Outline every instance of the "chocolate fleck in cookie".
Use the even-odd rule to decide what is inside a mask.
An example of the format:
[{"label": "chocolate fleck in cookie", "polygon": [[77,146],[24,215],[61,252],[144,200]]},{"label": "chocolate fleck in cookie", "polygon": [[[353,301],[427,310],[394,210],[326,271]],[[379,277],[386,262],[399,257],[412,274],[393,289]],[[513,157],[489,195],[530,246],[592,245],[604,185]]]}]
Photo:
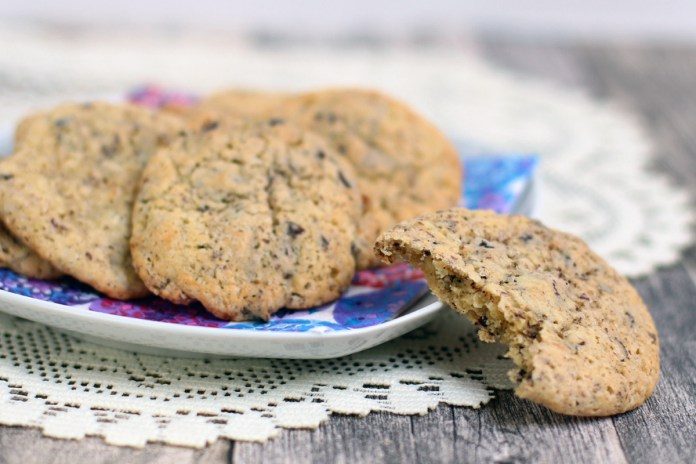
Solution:
[{"label": "chocolate fleck in cookie", "polygon": [[322,138],[286,123],[272,122],[246,122],[237,124],[217,123],[183,133],[174,145],[157,153],[147,165],[134,209],[131,245],[134,265],[139,275],[152,292],[175,303],[185,304],[197,300],[216,316],[229,320],[266,319],[279,308],[308,308],[336,299],[349,285],[355,270],[355,261],[351,250],[360,211],[360,202],[352,168],[333,152]]},{"label": "chocolate fleck in cookie", "polygon": [[488,212],[475,212],[462,209],[451,209],[419,217],[400,224],[382,235],[375,245],[376,253],[387,262],[404,260],[424,270],[429,286],[438,297],[478,325],[480,339],[487,341],[499,340],[509,346],[508,354],[519,368],[510,373],[518,396],[537,402],[559,413],[586,416],[601,416],[624,412],[639,406],[651,395],[659,376],[659,341],[653,321],[640,297],[630,283],[593,252],[577,237],[547,228],[538,222],[519,216],[507,217]]},{"label": "chocolate fleck in cookie", "polygon": [[[0,222],[0,267],[7,267],[16,272],[31,278],[42,279],[50,279],[57,278],[62,273],[45,260],[40,257],[10,233],[4,225]],[[33,115],[22,120],[16,127],[14,139],[14,148],[16,149],[23,142],[26,129],[31,125],[32,119],[39,116]]]},{"label": "chocolate fleck in cookie", "polygon": [[100,103],[63,105],[30,118],[22,128],[18,150],[0,166],[0,215],[10,232],[57,269],[93,286],[110,297],[124,299],[142,296],[149,293],[132,268],[129,247],[132,202],[142,169],[152,153],[169,139],[181,126],[179,119],[155,113],[135,106]]},{"label": "chocolate fleck in cookie", "polygon": [[302,94],[284,103],[284,113],[302,126],[325,136],[334,148],[354,166],[363,202],[363,215],[359,225],[360,238],[356,250],[359,268],[367,268],[380,264],[372,251],[373,242],[381,232],[401,221],[421,214],[456,205],[460,197],[462,174],[457,154],[453,146],[436,127],[403,103],[378,92],[358,89],[334,89]]},{"label": "chocolate fleck in cookie", "polygon": [[194,130],[204,129],[223,124],[227,126],[242,124],[250,120],[261,121],[273,124],[280,124],[286,121],[288,116],[283,107],[289,99],[293,98],[293,94],[277,92],[267,92],[242,89],[229,89],[212,94],[203,100],[197,105],[187,110],[183,115],[188,126]]},{"label": "chocolate fleck in cookie", "polygon": [[42,279],[51,279],[56,278],[62,274],[49,263],[40,257],[15,237],[0,223],[0,267],[7,267],[16,272],[31,278]]},{"label": "chocolate fleck in cookie", "polygon": [[378,92],[358,89],[332,89],[302,94],[269,93],[229,90],[210,96],[193,112],[191,118],[198,127],[210,114],[281,121],[287,119],[326,137],[333,148],[355,168],[363,203],[363,215],[359,225],[359,237],[354,248],[359,269],[368,268],[381,264],[372,251],[374,240],[384,230],[402,220],[431,211],[456,205],[460,197],[462,173],[455,149],[438,129],[403,103]]}]

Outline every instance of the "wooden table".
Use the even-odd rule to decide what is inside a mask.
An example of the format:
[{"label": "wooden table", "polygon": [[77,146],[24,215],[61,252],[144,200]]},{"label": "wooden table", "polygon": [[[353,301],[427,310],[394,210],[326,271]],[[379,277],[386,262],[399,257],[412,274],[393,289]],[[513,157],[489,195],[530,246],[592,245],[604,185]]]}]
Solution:
[{"label": "wooden table", "polygon": [[[112,447],[95,438],[74,442],[45,438],[36,430],[0,426],[0,463],[153,462],[344,462],[348,463],[371,462],[631,462],[661,463],[696,462],[696,247],[692,246],[678,263],[634,282],[650,308],[659,330],[662,347],[662,376],[654,396],[637,411],[606,419],[579,419],[556,415],[543,408],[516,398],[511,392],[499,392],[497,398],[479,410],[441,405],[428,415],[413,417],[374,412],[365,418],[334,416],[316,431],[283,431],[279,437],[264,445],[221,440],[204,450],[194,450],[152,444],[141,450]],[[483,37],[477,43],[485,55],[502,66],[586,88],[597,97],[614,99],[638,114],[656,142],[658,155],[654,168],[668,173],[675,181],[688,186],[696,196],[696,46],[645,46],[625,43],[602,46],[572,43],[560,44]]]}]

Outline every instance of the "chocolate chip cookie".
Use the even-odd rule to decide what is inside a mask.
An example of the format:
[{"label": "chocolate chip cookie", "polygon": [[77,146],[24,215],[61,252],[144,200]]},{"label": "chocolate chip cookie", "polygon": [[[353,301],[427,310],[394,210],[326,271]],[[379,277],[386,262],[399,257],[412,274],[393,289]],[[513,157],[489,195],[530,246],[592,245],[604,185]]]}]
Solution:
[{"label": "chocolate chip cookie", "polygon": [[49,263],[40,257],[15,237],[0,223],[0,267],[6,267],[25,276],[38,279],[54,279],[62,274]]},{"label": "chocolate chip cookie", "polygon": [[322,138],[282,121],[273,120],[264,122],[242,122],[232,123],[208,121],[200,128],[183,133],[171,147],[157,153],[147,164],[134,208],[131,246],[134,265],[141,278],[153,293],[181,305],[197,300],[216,316],[229,320],[266,319],[280,308],[309,308],[335,299],[347,288],[356,269],[352,251],[360,209],[359,195],[351,166],[339,157]]},{"label": "chocolate chip cookie", "polygon": [[275,113],[280,112],[285,102],[289,99],[294,98],[294,94],[279,92],[273,92],[259,91],[247,89],[228,89],[211,94],[193,108],[191,114],[198,115],[209,113],[217,113],[227,117],[242,118],[256,118],[265,119],[271,117]]},{"label": "chocolate chip cookie", "polygon": [[[62,275],[59,271],[49,263],[40,257],[28,247],[11,234],[4,225],[0,222],[0,267],[6,267],[25,276],[38,279],[52,279]],[[14,139],[14,149],[21,145],[25,137],[26,128],[31,125],[31,121],[35,116],[30,116],[20,121],[16,128]]]},{"label": "chocolate chip cookie", "polygon": [[479,337],[485,341],[501,341],[509,346],[508,354],[519,368],[510,373],[518,396],[537,402],[559,413],[586,416],[601,416],[624,412],[639,406],[651,395],[659,376],[659,341],[653,321],[639,295],[629,282],[592,251],[577,237],[545,227],[541,223],[519,216],[507,217],[488,212],[475,212],[462,209],[451,209],[419,217],[400,224],[382,235],[375,245],[376,253],[387,262],[404,260],[422,269],[433,292],[445,302],[479,326]]},{"label": "chocolate chip cookie", "polygon": [[181,126],[179,119],[133,106],[102,103],[66,104],[27,119],[21,130],[22,140],[14,154],[0,165],[0,215],[10,232],[58,270],[89,284],[110,297],[125,299],[146,295],[147,290],[132,268],[129,247],[132,202],[142,169],[152,153],[164,144]]},{"label": "chocolate chip cookie", "polygon": [[359,237],[356,247],[359,268],[369,268],[380,263],[371,251],[374,241],[383,230],[401,221],[420,214],[456,205],[460,197],[462,174],[456,151],[444,135],[433,125],[405,104],[378,92],[359,89],[332,89],[301,94],[264,94],[260,92],[246,93],[233,90],[216,94],[203,101],[202,108],[214,112],[246,117],[288,119],[327,138],[332,147],[355,168],[363,204],[363,215],[359,225]]}]

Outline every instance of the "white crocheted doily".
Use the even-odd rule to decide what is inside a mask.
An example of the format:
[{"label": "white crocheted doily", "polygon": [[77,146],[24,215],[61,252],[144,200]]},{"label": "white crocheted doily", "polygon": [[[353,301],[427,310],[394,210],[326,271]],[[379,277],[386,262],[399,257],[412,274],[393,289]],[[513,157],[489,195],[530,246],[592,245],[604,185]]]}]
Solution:
[{"label": "white crocheted doily", "polygon": [[0,367],[0,424],[36,426],[49,436],[78,439],[88,435],[103,436],[108,443],[142,447],[148,440],[201,448],[221,437],[241,440],[262,441],[277,434],[280,428],[315,428],[332,413],[365,415],[372,411],[387,411],[400,414],[424,414],[439,403],[477,407],[489,401],[495,388],[509,388],[505,372],[512,366],[502,356],[505,350],[499,345],[481,344],[469,323],[453,316],[379,347],[351,356],[329,360],[246,359],[178,359],[136,354],[82,342],[42,325],[0,315]]},{"label": "white crocheted doily", "polygon": [[[636,276],[676,260],[682,248],[691,243],[691,207],[686,193],[668,182],[666,176],[647,170],[651,147],[634,118],[609,104],[595,102],[578,92],[511,75],[490,66],[471,53],[446,51],[415,52],[402,49],[330,50],[257,49],[242,41],[222,41],[191,35],[110,37],[96,33],[86,36],[18,33],[0,26],[0,121],[10,122],[31,108],[90,95],[117,95],[132,86],[150,81],[185,90],[202,91],[230,85],[292,89],[332,85],[364,85],[381,88],[414,104],[453,137],[488,150],[537,153],[541,156],[538,216],[547,224],[579,234],[625,274]],[[440,322],[382,346],[344,359],[317,361],[242,359],[216,360],[183,360],[132,354],[81,342],[40,325],[2,316],[0,320],[0,423],[40,427],[46,435],[69,438],[97,435],[114,444],[140,446],[150,441],[198,447],[222,437],[244,440],[264,440],[278,433],[279,428],[315,428],[332,413],[366,414],[376,410],[404,414],[423,414],[440,402],[477,407],[490,400],[494,389],[508,386],[504,372],[511,367],[500,346],[480,344],[468,323]]]}]

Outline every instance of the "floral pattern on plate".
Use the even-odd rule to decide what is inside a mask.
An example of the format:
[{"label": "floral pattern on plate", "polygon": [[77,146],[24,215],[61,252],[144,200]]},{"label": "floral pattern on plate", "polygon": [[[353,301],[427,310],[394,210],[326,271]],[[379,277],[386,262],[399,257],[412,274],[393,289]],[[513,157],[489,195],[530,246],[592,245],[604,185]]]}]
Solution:
[{"label": "floral pattern on plate", "polygon": [[[0,269],[0,289],[16,294],[65,305],[67,311],[71,307],[81,307],[93,311],[110,315],[192,326],[223,328],[239,330],[298,332],[319,332],[349,330],[381,324],[399,316],[415,302],[427,293],[427,286],[420,271],[405,264],[396,264],[388,267],[357,272],[350,287],[341,298],[329,304],[306,310],[280,310],[267,321],[229,322],[215,317],[198,304],[186,306],[176,305],[154,296],[130,301],[120,301],[102,297],[89,287],[69,278],[47,281],[26,278],[6,269]],[[464,168],[464,194],[460,204],[472,209],[490,209],[508,214],[531,182],[537,162],[536,156],[483,156],[478,154],[461,158]],[[195,96],[183,93],[166,92],[157,87],[147,86],[129,93],[128,100],[134,103],[155,108],[178,106],[189,106],[197,100]]]},{"label": "floral pattern on plate", "polygon": [[32,279],[25,277],[5,268],[0,268],[0,289],[8,292],[41,300],[48,301],[65,305],[80,305],[100,298],[98,293],[89,287],[71,278],[63,278],[51,281]]}]

